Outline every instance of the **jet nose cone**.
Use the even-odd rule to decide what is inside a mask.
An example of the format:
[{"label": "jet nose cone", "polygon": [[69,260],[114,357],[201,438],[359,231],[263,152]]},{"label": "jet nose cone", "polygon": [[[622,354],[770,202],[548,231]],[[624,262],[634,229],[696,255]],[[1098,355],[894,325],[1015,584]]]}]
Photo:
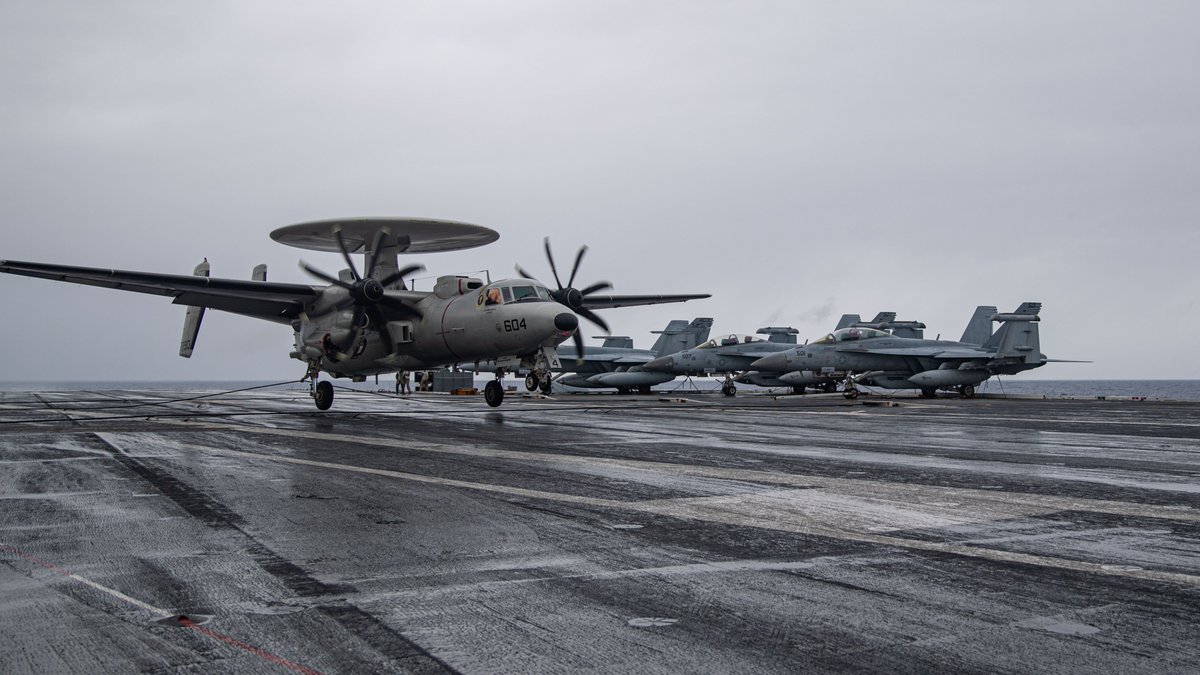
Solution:
[{"label": "jet nose cone", "polygon": [[553,322],[556,329],[567,333],[575,331],[578,327],[578,318],[572,313],[563,312],[556,315]]},{"label": "jet nose cone", "polygon": [[786,361],[787,359],[786,353],[781,352],[758,359],[751,364],[752,368],[763,371],[780,372],[787,369]]},{"label": "jet nose cone", "polygon": [[646,370],[667,371],[673,370],[674,366],[674,362],[673,358],[669,356],[652,359],[641,367]]}]

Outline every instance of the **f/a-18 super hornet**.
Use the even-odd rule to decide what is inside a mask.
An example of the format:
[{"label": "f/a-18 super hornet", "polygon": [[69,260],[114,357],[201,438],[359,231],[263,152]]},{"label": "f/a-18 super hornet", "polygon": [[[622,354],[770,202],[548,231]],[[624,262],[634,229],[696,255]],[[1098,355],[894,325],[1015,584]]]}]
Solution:
[{"label": "f/a-18 super hornet", "polygon": [[[540,390],[547,394],[551,393],[553,383],[583,388],[616,388],[619,393],[626,394],[635,389],[642,393],[648,393],[651,386],[673,380],[675,375],[642,370],[642,365],[665,354],[692,347],[707,339],[713,322],[713,318],[695,318],[690,323],[686,320],[672,320],[664,330],[651,332],[660,335],[651,349],[634,349],[632,338],[627,336],[601,336],[602,346],[588,346],[581,355],[576,346],[564,344],[556,348],[559,365],[552,369],[559,374],[552,378],[539,379],[534,373],[527,373],[524,386],[530,391]],[[476,364],[467,363],[459,364],[460,369],[472,371],[490,371],[495,367],[490,361]]]},{"label": "f/a-18 super hornet", "polygon": [[750,369],[751,364],[762,357],[781,352],[796,345],[797,329],[789,327],[765,327],[758,329],[757,334],[768,335],[767,339],[749,335],[731,334],[711,339],[701,345],[652,360],[642,366],[642,370],[668,374],[672,377],[681,375],[692,376],[725,375],[725,380],[722,385],[722,393],[731,397],[737,392],[732,375]]},{"label": "f/a-18 super hornet", "polygon": [[[734,382],[766,387],[779,387],[790,386],[795,394],[803,394],[807,387],[821,388],[827,393],[836,392],[839,381],[838,377],[821,373],[814,373],[809,376],[790,374],[787,380],[780,379],[786,373],[755,370],[747,370],[734,377]],[[897,312],[880,312],[870,321],[863,322],[859,314],[844,314],[839,320],[834,330],[856,327],[885,330],[897,337],[922,338],[925,325],[918,321],[896,321]]]},{"label": "f/a-18 super hornet", "polygon": [[[857,383],[891,389],[920,389],[924,397],[933,397],[939,388],[956,388],[964,398],[973,396],[975,386],[995,375],[1008,375],[1039,367],[1050,361],[1040,352],[1039,327],[1041,303],[1025,302],[1012,313],[995,313],[995,307],[979,307],[960,342],[898,337],[879,329],[854,327],[840,329],[816,341],[759,359],[752,366],[757,369],[785,373],[778,378],[783,382],[804,381],[814,377],[845,377],[845,395],[850,399],[858,396]],[[991,322],[1001,323],[1000,328],[991,334]],[[982,316],[986,317],[987,329],[980,326]]]},{"label": "f/a-18 super hornet", "polygon": [[[340,252],[349,267],[336,277],[301,262],[302,269],[327,285],[267,282],[265,269],[257,267],[251,280],[212,278],[206,262],[188,276],[5,260],[0,262],[0,272],[172,297],[174,304],[188,306],[180,352],[185,357],[192,354],[205,307],[288,325],[295,336],[292,357],[304,363],[316,406],[325,411],[333,402],[333,386],[327,381],[318,381],[319,373],[359,381],[372,374],[439,367],[464,361],[495,361],[496,379],[488,382],[484,392],[488,405],[499,406],[503,399],[502,375],[521,366],[546,379],[558,359],[554,347],[571,337],[582,352],[578,315],[607,328],[595,309],[671,302],[710,297],[706,294],[668,295],[598,295],[612,285],[602,281],[580,290],[572,286],[586,247],[579,249],[568,285],[560,284],[548,241],[544,245],[558,287],[554,290],[531,278],[487,282],[467,276],[440,275],[431,293],[408,289],[403,279],[424,267],[420,265],[398,266],[398,255],[458,250],[494,242],[500,235],[488,228],[452,221],[404,218],[354,218],[301,223],[272,231],[274,241],[311,250]],[[361,275],[350,254],[362,252],[366,258]]]}]

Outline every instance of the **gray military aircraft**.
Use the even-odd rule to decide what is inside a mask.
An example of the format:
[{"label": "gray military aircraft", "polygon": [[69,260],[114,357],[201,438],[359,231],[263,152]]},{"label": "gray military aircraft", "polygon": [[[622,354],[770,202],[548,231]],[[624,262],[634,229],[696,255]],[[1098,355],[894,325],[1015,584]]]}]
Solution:
[{"label": "gray military aircraft", "polygon": [[[559,281],[548,239],[544,247],[558,287],[554,290],[522,273],[527,278],[489,282],[469,276],[439,276],[431,293],[407,289],[403,279],[423,266],[398,267],[398,254],[459,250],[488,244],[500,236],[489,228],[452,221],[404,218],[354,218],[310,222],[279,228],[270,234],[275,241],[305,249],[340,252],[349,267],[337,277],[301,262],[302,269],[329,285],[317,286],[266,281],[266,269],[256,268],[251,280],[211,278],[206,260],[191,276],[104,269],[8,260],[0,262],[0,272],[172,297],[174,304],[188,306],[180,355],[191,356],[205,307],[290,325],[296,345],[290,356],[305,363],[315,406],[324,411],[333,404],[333,386],[327,381],[317,381],[320,373],[360,382],[370,375],[406,369],[427,369],[464,361],[495,361],[497,378],[485,385],[485,400],[493,407],[501,404],[504,391],[500,381],[506,370],[526,367],[539,378],[548,378],[558,359],[554,347],[573,336],[578,350],[584,351],[577,314],[608,330],[594,309],[684,301],[711,297],[707,294],[665,295],[597,295],[612,285],[602,281],[580,290],[572,287],[586,248],[579,249],[567,286]],[[350,256],[358,251],[366,257],[361,275]]]},{"label": "gray military aircraft", "polygon": [[[649,393],[651,386],[674,380],[674,375],[642,369],[642,365],[660,356],[692,347],[708,339],[713,318],[697,318],[690,322],[686,320],[672,320],[664,330],[651,332],[660,336],[651,349],[634,349],[632,338],[627,336],[600,336],[604,341],[600,347],[590,346],[580,355],[575,346],[563,344],[555,349],[561,365],[552,369],[559,373],[552,379],[538,379],[532,372],[525,376],[525,386],[530,391],[540,390],[546,394],[551,393],[553,382],[574,387],[598,389],[615,388],[622,394],[627,394],[636,389],[641,393]],[[459,369],[488,372],[495,368],[491,361],[475,364],[467,363],[459,364]]]},{"label": "gray military aircraft", "polygon": [[[804,382],[816,377],[846,377],[845,396],[850,399],[858,396],[857,383],[891,389],[920,389],[924,397],[933,397],[939,388],[956,388],[964,398],[973,396],[975,386],[995,375],[1013,374],[1041,366],[1050,361],[1040,351],[1038,324],[1041,303],[1025,302],[1012,314],[995,313],[995,307],[978,307],[960,342],[899,337],[875,328],[850,327],[837,330],[816,341],[759,359],[751,366],[757,369],[785,373],[778,378],[785,382]],[[1000,322],[1001,326],[993,335],[990,322]],[[986,315],[986,328],[979,326]]]},{"label": "gray military aircraft", "polygon": [[[795,394],[803,394],[808,386],[821,388],[827,393],[836,392],[840,377],[816,373],[809,377],[792,375],[785,381],[779,378],[786,373],[754,370],[746,370],[734,377],[734,382],[766,387],[779,387],[790,386]],[[863,322],[859,314],[844,314],[839,320],[834,330],[853,327],[871,328],[890,331],[894,336],[922,338],[925,325],[918,321],[896,321],[897,312],[879,312],[871,321]]]},{"label": "gray military aircraft", "polygon": [[727,377],[722,385],[722,394],[732,396],[737,392],[732,375],[749,369],[752,363],[766,356],[787,350],[796,345],[797,330],[790,327],[765,327],[758,329],[757,334],[767,335],[768,339],[747,335],[730,334],[709,340],[701,345],[652,360],[641,367],[645,371],[653,371],[676,376],[702,376],[723,374]]}]

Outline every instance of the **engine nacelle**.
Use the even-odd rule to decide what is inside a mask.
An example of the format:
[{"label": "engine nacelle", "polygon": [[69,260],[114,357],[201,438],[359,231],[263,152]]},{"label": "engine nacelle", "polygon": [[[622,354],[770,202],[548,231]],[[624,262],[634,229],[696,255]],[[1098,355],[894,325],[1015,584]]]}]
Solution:
[{"label": "engine nacelle", "polygon": [[910,377],[909,381],[921,388],[966,385],[975,385],[986,381],[990,375],[986,370],[960,370],[947,368],[924,371]]}]

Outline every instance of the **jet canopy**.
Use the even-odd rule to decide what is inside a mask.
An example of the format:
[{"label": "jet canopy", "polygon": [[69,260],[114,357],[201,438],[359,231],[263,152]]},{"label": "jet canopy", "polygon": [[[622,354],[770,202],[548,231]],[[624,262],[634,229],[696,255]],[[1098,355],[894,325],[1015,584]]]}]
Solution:
[{"label": "jet canopy", "polygon": [[732,346],[740,344],[756,344],[768,342],[768,341],[758,337],[747,335],[731,334],[711,339],[704,343],[696,347],[696,349],[710,349],[714,348]]},{"label": "jet canopy", "polygon": [[544,286],[536,282],[524,279],[498,281],[489,285],[482,291],[484,305],[495,305],[528,302],[553,301],[550,291]]},{"label": "jet canopy", "polygon": [[812,344],[826,344],[856,341],[866,339],[884,337],[888,337],[891,335],[884,331],[870,328],[852,327],[840,329],[819,339]]}]

